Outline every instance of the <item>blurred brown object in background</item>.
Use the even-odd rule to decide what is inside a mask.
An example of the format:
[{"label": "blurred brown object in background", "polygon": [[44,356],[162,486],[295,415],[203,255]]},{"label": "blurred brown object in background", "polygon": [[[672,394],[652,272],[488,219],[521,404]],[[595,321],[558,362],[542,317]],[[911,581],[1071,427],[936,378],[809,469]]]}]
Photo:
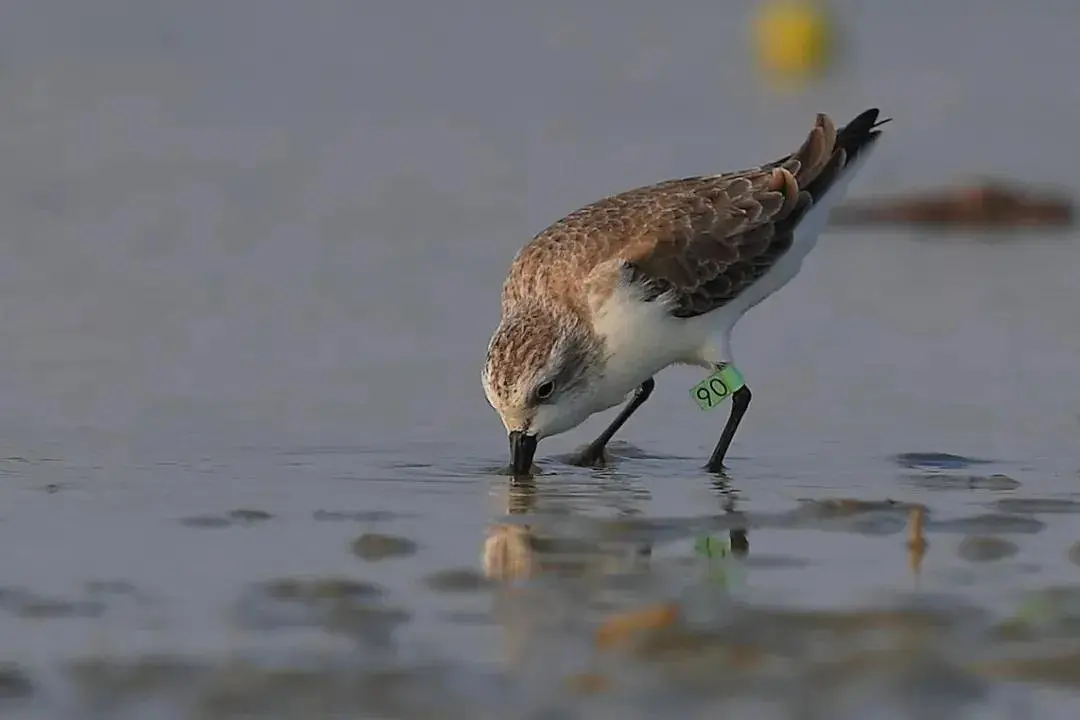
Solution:
[{"label": "blurred brown object in background", "polygon": [[1069,196],[1038,189],[1028,189],[999,180],[987,180],[977,185],[941,189],[917,195],[870,199],[847,203],[834,209],[830,216],[831,226],[906,225],[970,228],[1021,228],[1070,227],[1073,223],[1073,201]]}]

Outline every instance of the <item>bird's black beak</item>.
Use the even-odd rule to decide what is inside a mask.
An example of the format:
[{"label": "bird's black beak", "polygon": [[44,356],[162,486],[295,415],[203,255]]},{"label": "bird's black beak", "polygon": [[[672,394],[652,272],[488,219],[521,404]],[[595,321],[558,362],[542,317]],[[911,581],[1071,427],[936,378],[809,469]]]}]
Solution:
[{"label": "bird's black beak", "polygon": [[537,435],[529,435],[521,431],[511,431],[509,435],[511,462],[511,471],[514,477],[526,476],[531,469],[537,445]]}]

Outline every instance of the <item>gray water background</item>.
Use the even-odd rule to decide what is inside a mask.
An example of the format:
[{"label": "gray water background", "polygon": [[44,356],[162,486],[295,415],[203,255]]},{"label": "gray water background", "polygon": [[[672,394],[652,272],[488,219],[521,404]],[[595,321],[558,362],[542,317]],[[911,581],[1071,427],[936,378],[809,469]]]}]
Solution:
[{"label": "gray water background", "polygon": [[[1065,0],[1028,7],[1004,2],[835,3],[848,36],[847,60],[827,82],[783,93],[767,89],[751,64],[745,32],[752,3],[498,2],[418,3],[8,0],[0,15],[0,586],[75,603],[88,582],[121,579],[153,601],[92,617],[28,618],[26,612],[0,613],[0,656],[26,670],[35,691],[9,708],[25,717],[74,717],[90,711],[63,672],[74,659],[160,653],[210,658],[329,640],[238,629],[232,608],[249,584],[276,577],[360,576],[412,613],[393,641],[405,658],[435,658],[453,671],[453,701],[476,715],[525,716],[559,697],[556,667],[518,677],[504,655],[510,621],[492,613],[490,591],[449,598],[426,589],[420,579],[446,567],[480,571],[485,538],[506,512],[505,435],[480,390],[479,371],[505,268],[522,242],[554,219],[601,195],[667,178],[749,166],[797,147],[817,111],[842,121],[871,105],[896,118],[851,197],[937,186],[989,174],[1075,190],[1080,86],[1073,81],[1080,10]],[[637,451],[600,474],[561,466],[556,456],[588,441],[606,417],[543,444],[535,510],[571,517],[693,519],[720,513],[734,497],[744,513],[785,513],[803,499],[850,497],[925,503],[939,518],[973,518],[1009,498],[1076,502],[1080,414],[1080,247],[1075,233],[977,235],[847,231],[826,234],[794,283],[747,315],[735,334],[736,354],[756,398],[731,452],[728,484],[719,490],[700,469],[722,423],[686,397],[698,374],[678,368],[659,376],[656,394],[619,437]],[[799,561],[746,579],[754,603],[839,610],[911,590],[901,537],[795,528],[751,531],[751,553]],[[1004,614],[1022,591],[1078,581],[1066,551],[1079,537],[1074,515],[1063,511],[1037,516],[1039,531],[1014,537],[1018,554],[989,571],[957,554],[963,534],[933,535],[920,586]],[[1012,477],[1010,490],[916,481],[895,455],[941,451],[991,461],[956,472]],[[1075,695],[1011,684],[1007,696],[979,695],[985,717],[1011,717],[1014,702],[1041,717],[1074,717]],[[420,549],[408,558],[365,565],[348,546],[364,530],[410,537]],[[239,508],[269,513],[264,523],[200,522]],[[356,521],[318,522],[319,512],[367,512]],[[884,698],[879,717],[902,711]]]}]

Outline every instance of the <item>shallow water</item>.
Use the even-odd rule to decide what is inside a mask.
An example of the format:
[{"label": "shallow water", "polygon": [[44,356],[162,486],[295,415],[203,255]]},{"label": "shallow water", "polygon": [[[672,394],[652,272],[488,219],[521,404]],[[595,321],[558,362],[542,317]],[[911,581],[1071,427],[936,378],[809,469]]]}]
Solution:
[{"label": "shallow water", "polygon": [[672,369],[618,439],[611,467],[591,471],[562,464],[607,418],[541,444],[537,482],[513,488],[502,474],[507,442],[478,385],[504,268],[530,233],[596,196],[660,179],[750,165],[796,145],[817,110],[842,120],[873,103],[897,119],[852,194],[942,184],[986,172],[1052,183],[1070,182],[1077,154],[1068,143],[1076,111],[1072,6],[1048,1],[1037,14],[1005,3],[910,4],[847,15],[858,61],[818,88],[779,95],[757,89],[741,39],[746,10],[692,2],[663,12],[639,3],[594,3],[588,10],[477,0],[419,14],[346,2],[164,2],[13,0],[0,13],[0,576],[0,710],[5,718],[308,717],[342,714],[387,717],[705,716],[1074,718],[1080,667],[1080,505],[1077,235],[828,233],[793,284],[754,310],[735,333],[739,365],[756,395],[721,478],[700,470],[724,419],[692,405],[693,370]]}]

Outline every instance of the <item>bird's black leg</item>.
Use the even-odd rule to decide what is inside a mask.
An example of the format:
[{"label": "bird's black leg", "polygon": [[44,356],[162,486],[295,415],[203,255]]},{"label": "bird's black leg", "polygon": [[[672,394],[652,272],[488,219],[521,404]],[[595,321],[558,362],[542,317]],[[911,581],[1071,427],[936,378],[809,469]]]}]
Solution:
[{"label": "bird's black leg", "polygon": [[649,378],[634,391],[634,395],[619,414],[605,430],[575,460],[573,464],[588,466],[597,465],[602,461],[604,448],[614,435],[625,423],[630,417],[650,396],[655,386],[654,378]]},{"label": "bird's black leg", "polygon": [[729,417],[718,442],[707,464],[706,469],[711,472],[722,472],[724,459],[738,427],[751,401],[752,394],[748,386],[744,385],[731,395],[732,405]]}]

